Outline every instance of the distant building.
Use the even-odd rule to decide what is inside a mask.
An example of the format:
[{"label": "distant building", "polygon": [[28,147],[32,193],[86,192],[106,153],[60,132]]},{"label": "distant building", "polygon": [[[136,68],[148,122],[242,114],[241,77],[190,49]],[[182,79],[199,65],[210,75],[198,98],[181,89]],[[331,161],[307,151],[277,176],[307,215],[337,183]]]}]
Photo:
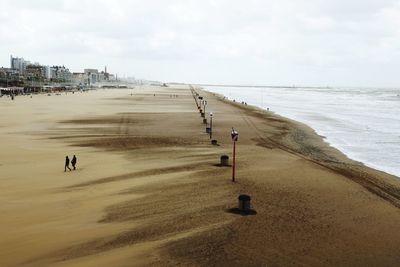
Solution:
[{"label": "distant building", "polygon": [[36,82],[39,83],[73,83],[77,85],[88,86],[101,82],[117,81],[118,77],[108,73],[106,65],[103,71],[99,71],[98,69],[84,69],[84,72],[76,72],[72,73],[64,66],[44,66],[37,63],[32,64],[31,62],[24,59],[25,58],[13,57],[11,54],[10,59],[10,70],[3,68],[2,67],[0,75],[0,82],[4,81],[8,84],[9,77],[13,77],[14,84],[23,84],[29,81],[30,86]]},{"label": "distant building", "polygon": [[14,70],[17,70],[20,74],[24,75],[26,70],[26,68],[29,64],[30,66],[30,62],[23,59],[24,58],[13,57],[11,54],[10,59],[10,68]]},{"label": "distant building", "polygon": [[44,66],[38,65],[32,65],[32,64],[27,66],[25,71],[25,75],[28,79],[39,80],[44,80],[46,77],[46,70]]},{"label": "distant building", "polygon": [[103,75],[103,81],[109,81],[110,79],[109,75],[110,75],[107,71],[107,66],[105,66],[104,73],[102,70],[101,74]]},{"label": "distant building", "polygon": [[52,79],[51,78],[51,70],[50,66],[43,66],[45,74],[45,78],[48,80]]},{"label": "distant building", "polygon": [[72,75],[68,68],[65,68],[65,66],[53,66],[51,67],[50,68],[50,76],[51,81],[58,82],[70,82],[72,79]]},{"label": "distant building", "polygon": [[109,73],[107,72],[107,68],[106,65],[104,71],[101,71],[99,74],[99,81],[101,82],[105,82],[109,81]]},{"label": "distant building", "polygon": [[3,75],[7,74],[10,75],[17,74],[19,73],[15,70],[11,68],[7,68],[1,67],[0,69],[0,73]]},{"label": "distant building", "polygon": [[89,85],[95,84],[95,83],[99,82],[99,73],[97,69],[84,69],[84,72],[86,76],[88,82],[86,83]]},{"label": "distant building", "polygon": [[72,72],[72,81],[74,84],[81,85],[87,85],[88,79],[87,81],[87,77],[85,73],[74,72],[73,74]]},{"label": "distant building", "polygon": [[17,85],[20,79],[19,71],[16,70],[11,68],[7,68],[1,67],[0,70],[0,86],[4,86],[6,87],[14,85],[14,86]]}]

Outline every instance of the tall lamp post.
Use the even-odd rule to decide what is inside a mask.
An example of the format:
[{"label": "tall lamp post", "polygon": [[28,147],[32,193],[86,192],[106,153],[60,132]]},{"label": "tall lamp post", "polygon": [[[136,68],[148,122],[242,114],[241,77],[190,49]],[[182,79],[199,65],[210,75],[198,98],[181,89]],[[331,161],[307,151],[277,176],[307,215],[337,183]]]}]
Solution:
[{"label": "tall lamp post", "polygon": [[210,113],[210,140],[212,137],[212,119],[213,115],[211,111]]},{"label": "tall lamp post", "polygon": [[212,133],[213,129],[212,126],[213,128],[212,124],[213,114],[211,111],[209,115],[210,117],[210,139],[212,139]]},{"label": "tall lamp post", "polygon": [[232,174],[232,182],[235,182],[235,167],[236,149],[236,141],[238,141],[238,137],[239,135],[237,131],[232,127],[231,136],[233,143],[233,157]]}]

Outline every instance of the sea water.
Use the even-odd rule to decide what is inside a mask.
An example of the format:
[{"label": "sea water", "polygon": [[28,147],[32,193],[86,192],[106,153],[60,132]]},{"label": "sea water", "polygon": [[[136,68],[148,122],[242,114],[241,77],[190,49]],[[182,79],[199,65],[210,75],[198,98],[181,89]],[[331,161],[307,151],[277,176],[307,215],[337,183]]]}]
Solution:
[{"label": "sea water", "polygon": [[326,142],[346,154],[349,158],[360,161],[369,166],[400,177],[400,89],[366,88],[284,88],[236,87],[222,87],[204,86],[206,90],[224,95],[232,101],[243,102],[265,109],[306,124],[313,128],[318,134],[324,136]]}]

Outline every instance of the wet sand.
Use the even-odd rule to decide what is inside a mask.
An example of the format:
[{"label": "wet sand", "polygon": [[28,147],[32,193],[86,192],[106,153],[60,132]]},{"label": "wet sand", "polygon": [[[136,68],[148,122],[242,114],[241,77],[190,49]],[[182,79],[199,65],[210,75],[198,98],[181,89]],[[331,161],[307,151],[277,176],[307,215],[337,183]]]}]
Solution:
[{"label": "wet sand", "polygon": [[[207,110],[213,111],[213,138],[218,140],[219,146],[212,146],[188,86],[170,88],[146,87],[124,90],[101,90],[76,94],[20,96],[14,101],[0,97],[0,237],[0,266],[296,266],[398,266],[400,258],[400,182],[397,178],[350,160],[338,151],[328,146],[309,127],[267,112],[226,101],[216,95],[196,89],[208,102]],[[218,166],[220,155],[233,155],[229,131],[233,125],[240,133],[237,145],[237,181],[231,183],[231,168]],[[244,216],[228,212],[237,206],[237,196],[243,193],[250,194],[256,215]],[[76,154],[78,158],[78,170],[64,173],[64,158]]]}]

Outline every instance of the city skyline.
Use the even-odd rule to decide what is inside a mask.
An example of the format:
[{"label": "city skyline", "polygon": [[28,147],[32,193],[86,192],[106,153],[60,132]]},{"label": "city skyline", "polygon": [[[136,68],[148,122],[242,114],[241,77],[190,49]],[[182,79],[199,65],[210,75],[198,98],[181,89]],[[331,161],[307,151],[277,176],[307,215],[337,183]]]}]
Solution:
[{"label": "city skyline", "polygon": [[0,86],[11,87],[19,86],[22,88],[33,88],[41,90],[46,86],[60,86],[89,87],[99,83],[106,83],[118,81],[118,76],[108,72],[107,70],[107,66],[104,66],[104,70],[100,70],[92,68],[83,68],[83,71],[75,72],[71,72],[68,67],[55,64],[47,65],[40,64],[38,61],[33,62],[22,57],[16,57],[10,55],[9,67],[0,66]]},{"label": "city skyline", "polygon": [[46,65],[56,64],[68,66],[73,72],[86,68],[99,68],[106,65],[121,77],[128,76],[154,80],[200,83],[262,85],[280,85],[396,87],[400,85],[400,80],[396,69],[400,62],[400,34],[399,30],[400,3],[394,0],[374,1],[370,0],[334,1],[249,1],[244,4],[238,1],[215,0],[205,1],[154,1],[147,3],[140,1],[120,1],[116,4],[108,1],[73,0],[69,1],[21,1],[0,0],[4,7],[0,13],[0,66],[7,67],[10,54],[33,59]]},{"label": "city skyline", "polygon": [[[40,66],[48,68],[61,67],[66,68],[69,72],[69,69],[63,64],[58,64],[54,63],[50,64],[41,64],[40,62],[28,60],[23,57],[16,56],[12,55],[10,55],[10,59],[9,66],[0,66],[2,68],[8,68],[19,71],[19,73],[23,74],[27,66]],[[71,73],[84,73],[86,69],[98,71],[100,69],[98,68],[90,68],[83,66],[82,66],[79,71],[71,71]],[[101,72],[107,73],[107,66],[104,66],[104,71]],[[47,74],[46,76],[52,76],[48,74]]]}]

